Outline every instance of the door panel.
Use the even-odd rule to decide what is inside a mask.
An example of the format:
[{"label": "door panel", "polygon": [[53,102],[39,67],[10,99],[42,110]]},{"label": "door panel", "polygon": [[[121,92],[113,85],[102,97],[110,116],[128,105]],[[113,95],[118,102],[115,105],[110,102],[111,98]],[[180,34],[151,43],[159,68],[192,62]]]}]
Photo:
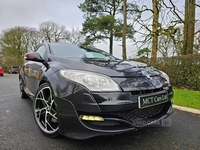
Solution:
[{"label": "door panel", "polygon": [[39,84],[41,80],[43,75],[44,65],[42,63],[30,61],[26,63],[24,67],[25,80],[26,80],[27,87],[34,95],[39,86]]}]

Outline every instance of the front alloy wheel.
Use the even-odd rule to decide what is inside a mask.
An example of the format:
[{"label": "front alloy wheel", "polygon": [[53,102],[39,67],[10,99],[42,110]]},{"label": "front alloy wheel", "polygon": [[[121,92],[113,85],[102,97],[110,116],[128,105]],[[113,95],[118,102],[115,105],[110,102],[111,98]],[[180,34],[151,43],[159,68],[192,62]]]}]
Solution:
[{"label": "front alloy wheel", "polygon": [[49,85],[50,84],[45,83],[43,84],[42,84],[38,90],[37,90],[33,105],[34,113],[34,117],[37,124],[41,131],[45,134],[50,137],[55,137],[59,135],[59,130],[57,113],[55,105],[55,101],[53,92]]}]

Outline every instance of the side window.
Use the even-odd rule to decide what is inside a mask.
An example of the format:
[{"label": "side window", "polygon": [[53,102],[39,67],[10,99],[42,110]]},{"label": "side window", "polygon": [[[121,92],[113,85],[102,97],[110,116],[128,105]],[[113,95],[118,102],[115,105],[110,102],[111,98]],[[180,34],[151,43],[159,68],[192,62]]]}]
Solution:
[{"label": "side window", "polygon": [[41,56],[43,58],[46,51],[44,44],[43,46],[39,47],[37,51],[35,52],[38,52]]}]

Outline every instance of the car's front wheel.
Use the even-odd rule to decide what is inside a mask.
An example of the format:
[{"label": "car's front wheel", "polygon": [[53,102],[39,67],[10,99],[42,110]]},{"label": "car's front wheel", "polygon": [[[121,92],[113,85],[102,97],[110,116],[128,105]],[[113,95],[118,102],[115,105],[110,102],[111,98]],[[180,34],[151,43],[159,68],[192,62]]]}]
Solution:
[{"label": "car's front wheel", "polygon": [[37,91],[36,94],[33,104],[34,117],[37,124],[41,131],[46,135],[50,137],[55,137],[59,135],[58,117],[55,104],[54,93],[50,87],[48,83],[45,83],[41,85]]}]

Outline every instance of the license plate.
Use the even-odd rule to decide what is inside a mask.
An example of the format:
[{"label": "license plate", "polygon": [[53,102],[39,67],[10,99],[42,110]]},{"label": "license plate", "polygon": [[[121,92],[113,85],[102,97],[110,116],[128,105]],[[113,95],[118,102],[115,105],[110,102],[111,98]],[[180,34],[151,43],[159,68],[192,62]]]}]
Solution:
[{"label": "license plate", "polygon": [[138,99],[138,104],[139,108],[144,108],[148,107],[162,103],[166,102],[167,100],[168,102],[168,93],[163,93],[161,94],[151,95],[139,96]]}]

